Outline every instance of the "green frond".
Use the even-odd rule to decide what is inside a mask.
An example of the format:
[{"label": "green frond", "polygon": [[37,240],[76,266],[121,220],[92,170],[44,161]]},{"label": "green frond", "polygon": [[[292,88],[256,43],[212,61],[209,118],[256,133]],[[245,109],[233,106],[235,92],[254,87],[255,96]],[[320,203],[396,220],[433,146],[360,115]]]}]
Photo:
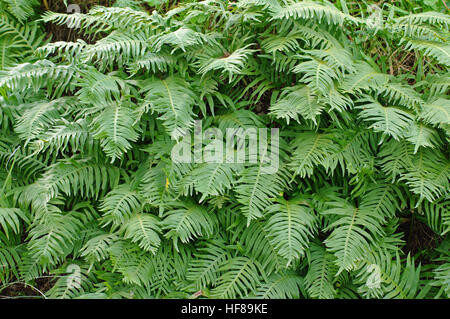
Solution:
[{"label": "green frond", "polygon": [[18,208],[8,208],[0,207],[0,223],[7,238],[9,238],[10,231],[16,234],[20,234],[21,230],[22,222],[29,224],[30,222],[29,218],[25,212]]},{"label": "green frond", "polygon": [[378,90],[374,90],[379,94],[384,97],[391,103],[398,105],[404,106],[410,109],[416,109],[421,107],[424,102],[418,93],[413,89],[403,85],[396,83],[387,83]]},{"label": "green frond", "polygon": [[138,247],[126,242],[118,241],[109,249],[111,261],[113,266],[113,270],[121,274],[122,276],[122,281],[126,284],[141,286],[149,285],[150,281],[150,277],[152,269],[152,264],[151,255],[150,255],[144,251],[139,250]]},{"label": "green frond", "polygon": [[388,31],[394,32],[398,32],[409,38],[419,38],[431,40],[436,41],[445,41],[445,36],[442,31],[432,25],[416,24],[412,24],[406,21],[402,21],[404,22],[400,22],[394,23],[392,26],[388,25],[386,27]]},{"label": "green frond", "polygon": [[109,234],[105,233],[96,236],[88,240],[85,245],[81,249],[81,255],[85,260],[91,264],[105,260],[109,257],[109,248],[120,238],[115,234]]},{"label": "green frond", "polygon": [[309,244],[311,239],[316,231],[316,217],[311,209],[299,200],[294,199],[287,201],[283,199],[278,199],[276,203],[270,206],[267,210],[268,220],[266,225],[267,231],[275,248],[280,255],[287,260],[288,266],[292,261],[299,260],[305,253],[305,251]]},{"label": "green frond", "polygon": [[350,271],[355,268],[355,263],[361,260],[365,255],[368,245],[374,242],[376,237],[384,234],[381,226],[384,221],[385,217],[372,209],[371,205],[356,207],[348,203],[342,202],[333,202],[329,204],[331,208],[322,212],[323,215],[339,216],[340,217],[326,227],[325,231],[332,231],[325,242],[328,251],[333,253],[336,257],[336,265],[339,266],[338,274],[344,270]]},{"label": "green frond", "polygon": [[184,52],[186,52],[186,48],[193,46],[195,46],[207,44],[214,43],[214,39],[212,37],[185,27],[181,27],[175,31],[162,35],[155,37],[153,45],[156,51],[157,52],[161,50],[164,45],[168,45],[173,48],[172,53],[179,48]]},{"label": "green frond", "polygon": [[214,213],[208,211],[202,207],[188,201],[184,201],[182,202],[176,202],[171,205],[173,207],[164,212],[164,217],[161,223],[161,226],[164,231],[168,231],[164,235],[166,238],[173,239],[175,244],[178,239],[183,243],[187,243],[195,238],[202,237],[207,238],[213,234],[217,223],[217,218]]},{"label": "green frond", "polygon": [[[17,245],[11,246],[2,245],[0,249],[0,280],[5,283],[9,281],[11,276],[16,276],[14,277],[19,278],[19,265],[21,265],[22,260],[23,248],[21,245]],[[0,292],[3,290],[0,286]]]},{"label": "green frond", "polygon": [[170,191],[171,182],[169,174],[165,165],[161,163],[153,167],[149,167],[145,173],[142,179],[142,184],[140,185],[139,194],[151,205],[157,207],[163,207],[165,203],[169,202],[172,197]]},{"label": "green frond", "polygon": [[75,218],[69,214],[65,215],[58,213],[50,213],[45,216],[45,218],[39,220],[39,223],[35,223],[33,224],[29,233],[29,242],[26,244],[31,257],[39,263],[46,270],[48,265],[56,265],[66,256],[71,252],[72,246],[77,238],[77,235],[82,227],[81,221]]},{"label": "green frond", "polygon": [[269,274],[286,268],[287,260],[281,257],[275,245],[276,244],[266,226],[266,220],[253,220],[249,226],[242,226],[243,230],[242,233],[238,232],[240,242],[242,245],[246,255],[253,259],[258,261],[263,267],[266,273]]},{"label": "green frond", "polygon": [[115,62],[122,65],[134,59],[144,56],[149,50],[150,45],[145,33],[136,33],[130,34],[114,31],[107,36],[101,39],[94,44],[86,46],[83,51],[81,57],[98,65],[103,70]]},{"label": "green frond", "polygon": [[291,161],[288,165],[295,175],[297,175],[303,178],[311,176],[313,174],[314,168],[320,165],[326,168],[328,167],[329,160],[332,155],[338,152],[339,149],[337,144],[332,139],[332,135],[328,134],[318,133],[306,131],[298,134],[296,138],[292,143],[293,149],[294,150],[291,157]]},{"label": "green frond", "polygon": [[121,159],[126,152],[132,148],[131,142],[134,142],[138,139],[139,135],[134,127],[134,124],[132,104],[125,101],[115,102],[105,106],[104,110],[94,119],[92,125],[94,138],[99,139],[103,151],[111,158],[111,162],[113,162],[117,159]]},{"label": "green frond", "polygon": [[335,258],[333,254],[327,252],[324,247],[316,244],[312,244],[309,249],[308,258],[309,269],[305,277],[305,286],[310,297],[321,299],[333,299],[336,295],[336,291],[333,284],[333,278],[337,271],[335,264]]},{"label": "green frond", "polygon": [[251,44],[245,46],[238,49],[231,53],[227,53],[221,57],[200,57],[198,63],[198,72],[203,75],[207,74],[208,72],[216,70],[221,72],[221,74],[228,74],[229,83],[231,83],[235,75],[241,74],[241,72],[246,66],[246,62],[249,57],[256,50],[249,49]]},{"label": "green frond", "polygon": [[250,165],[243,170],[235,188],[236,198],[241,205],[241,209],[244,215],[247,219],[247,226],[250,224],[251,220],[262,217],[265,210],[271,205],[271,200],[277,198],[287,183],[289,176],[284,167],[280,167],[276,173],[270,174],[265,173],[265,162],[260,158],[260,163],[255,165]]},{"label": "green frond", "polygon": [[137,58],[128,64],[128,70],[132,73],[136,73],[140,70],[144,69],[153,73],[157,73],[158,71],[162,72],[166,72],[168,69],[173,67],[177,63],[173,56],[167,53],[160,52],[156,53],[150,52],[142,56]]},{"label": "green frond", "polygon": [[23,25],[17,22],[5,15],[0,15],[0,33],[2,34],[2,38],[0,42],[0,70],[2,70],[12,66],[22,59],[26,59],[34,54],[34,52],[43,41],[45,34],[42,34],[38,24],[31,23],[29,24]]},{"label": "green frond", "polygon": [[160,16],[154,12],[151,16],[143,10],[135,10],[127,6],[123,7],[113,6],[115,7],[105,7],[97,6],[89,11],[88,15],[113,27],[119,29],[123,29],[134,32],[139,31],[149,30],[156,26],[161,25],[159,20]]},{"label": "green frond", "polygon": [[154,216],[150,214],[140,213],[142,214],[137,213],[130,217],[126,223],[122,227],[122,231],[125,239],[130,239],[134,243],[138,244],[139,247],[146,251],[151,251],[149,252],[155,253],[159,246],[161,242],[159,235],[161,232],[159,225],[159,220]]},{"label": "green frond", "polygon": [[367,191],[363,196],[360,203],[359,208],[361,210],[368,210],[377,215],[380,216],[380,219],[389,219],[394,217],[396,213],[400,210],[402,202],[402,197],[400,189],[394,185],[390,184],[385,184],[381,183],[379,184],[371,184]]},{"label": "green frond", "polygon": [[[16,92],[23,92],[32,88],[35,92],[44,87],[48,89],[48,95],[60,96],[63,92],[67,90],[69,83],[73,78],[76,72],[75,68],[71,65],[57,65],[48,60],[40,60],[34,63],[23,63],[0,72],[0,88]],[[53,87],[55,83],[59,83],[57,87]]]},{"label": "green frond", "polygon": [[50,22],[54,23],[58,25],[65,25],[71,29],[78,29],[87,33],[90,29],[95,30],[94,35],[100,32],[105,32],[112,29],[112,25],[108,24],[106,20],[101,18],[101,16],[95,16],[86,14],[78,13],[72,13],[70,14],[47,11],[42,15],[42,21],[46,22],[46,23]]},{"label": "green frond", "polygon": [[256,298],[263,299],[297,299],[303,294],[301,293],[303,282],[303,278],[296,274],[292,272],[285,272],[287,273],[274,274],[270,276],[266,282],[260,285],[257,289],[255,294]]},{"label": "green frond", "polygon": [[434,202],[423,201],[418,208],[421,213],[425,216],[427,224],[435,233],[443,236],[450,231],[450,210],[448,209],[450,206],[450,202],[445,199]]},{"label": "green frond", "polygon": [[407,41],[405,48],[407,50],[417,50],[422,51],[424,55],[429,56],[436,59],[440,63],[449,67],[450,65],[450,44],[433,41],[411,39]]},{"label": "green frond", "polygon": [[325,21],[329,24],[333,24],[342,25],[346,20],[353,21],[357,21],[351,16],[345,14],[332,5],[317,2],[307,1],[293,3],[287,6],[273,7],[271,10],[272,20],[283,19],[291,19],[289,18],[298,19],[317,19],[318,22]]},{"label": "green frond", "polygon": [[447,99],[440,98],[428,103],[424,104],[422,110],[419,115],[419,119],[420,119],[429,124],[436,125],[446,125],[450,124],[450,101]]},{"label": "green frond", "polygon": [[120,101],[122,96],[125,95],[130,94],[130,90],[126,80],[122,79],[119,74],[109,73],[111,74],[103,74],[94,68],[90,67],[80,72],[80,77],[77,81],[77,86],[80,88],[76,94],[81,101],[87,103],[91,103],[97,106],[102,106],[105,104],[111,104]]},{"label": "green frond", "polygon": [[200,202],[203,202],[208,196],[218,196],[223,195],[235,185],[237,181],[237,175],[243,168],[242,164],[226,163],[210,163],[206,162],[198,165],[181,180],[181,187],[185,196],[192,195],[193,190],[201,194]]},{"label": "green frond", "polygon": [[449,258],[447,258],[446,262],[434,270],[434,278],[433,285],[440,286],[442,291],[444,292],[446,297],[449,298],[450,294],[450,290],[449,286],[450,282],[450,265]]},{"label": "green frond", "polygon": [[414,154],[414,146],[410,143],[405,140],[397,141],[392,139],[382,144],[379,154],[379,162],[381,166],[382,171],[392,178],[394,181],[396,177],[405,172],[407,168],[412,166],[412,162]]},{"label": "green frond", "polygon": [[219,268],[231,258],[230,251],[227,250],[224,242],[220,240],[213,240],[208,242],[202,247],[197,250],[195,257],[190,261],[187,275],[187,279],[193,282],[197,289],[202,290],[210,286],[215,286],[220,275]]},{"label": "green frond", "polygon": [[344,173],[345,169],[348,173],[353,174],[372,165],[371,161],[373,157],[370,147],[373,142],[374,137],[368,129],[359,129],[355,130],[347,129],[343,132],[339,130],[333,131],[332,139],[338,144],[339,150],[328,157],[325,167],[333,172],[339,163]]},{"label": "green frond", "polygon": [[438,96],[446,92],[450,86],[450,74],[448,73],[446,74],[440,74],[428,75],[426,79],[426,82],[430,88],[430,92],[431,96]]},{"label": "green frond", "polygon": [[40,152],[47,152],[51,154],[56,154],[71,151],[72,153],[81,152],[92,155],[99,150],[98,144],[94,139],[90,132],[87,122],[83,119],[78,120],[73,122],[69,122],[63,118],[46,131],[38,135],[35,140],[30,143],[31,148]]},{"label": "green frond", "polygon": [[222,266],[219,270],[224,272],[217,281],[217,285],[211,292],[212,297],[217,298],[231,298],[244,297],[251,292],[256,291],[258,284],[264,279],[265,275],[259,263],[245,257],[234,257]]},{"label": "green frond", "polygon": [[172,138],[177,139],[185,134],[184,130],[192,128],[194,123],[192,107],[195,102],[195,97],[187,82],[181,78],[173,76],[163,80],[152,78],[146,81],[144,89],[145,94],[145,103],[148,104],[151,111],[162,115],[159,118],[164,124]]},{"label": "green frond", "polygon": [[450,26],[450,18],[447,14],[439,12],[431,11],[429,12],[424,12],[413,14],[411,14],[397,18],[395,21],[397,23],[407,23],[412,25],[416,24],[420,24],[427,23],[431,25],[441,24],[447,28]]},{"label": "green frond", "polygon": [[412,124],[414,118],[412,114],[398,107],[392,106],[385,106],[376,100],[370,97],[369,97],[358,100],[359,105],[356,108],[361,111],[358,114],[359,117],[368,122],[372,122],[372,124],[368,127],[376,132],[380,132],[391,136],[397,140],[403,136],[403,132],[406,127]]},{"label": "green frond", "polygon": [[[113,189],[103,198],[100,210],[104,213],[102,217],[102,221],[105,226],[110,224],[114,227],[118,227],[122,225],[129,225],[131,217],[140,212],[142,208],[142,203],[139,194],[131,188],[129,184],[125,184],[117,186]],[[136,223],[131,222],[131,226]]]},{"label": "green frond", "polygon": [[355,94],[372,89],[381,87],[388,83],[389,77],[387,74],[381,73],[375,70],[369,65],[363,62],[355,63],[356,72],[354,74],[350,74],[345,77],[340,87],[344,92]]},{"label": "green frond", "polygon": [[[58,278],[52,287],[45,293],[47,298],[58,299],[74,299],[83,295],[88,291],[92,289],[92,276],[89,272],[89,270],[81,267],[75,263],[67,265],[66,269],[59,269],[53,272]],[[88,277],[91,275],[91,278]]]},{"label": "green frond", "polygon": [[324,107],[323,105],[319,103],[317,95],[309,86],[303,85],[298,85],[296,86],[287,88],[283,90],[278,101],[270,107],[270,113],[274,115],[275,117],[285,119],[288,125],[291,118],[292,119],[300,123],[299,116],[307,120],[311,120],[316,124],[316,118],[322,111]]},{"label": "green frond", "polygon": [[4,169],[11,169],[18,181],[25,182],[30,182],[36,178],[47,166],[45,159],[29,156],[33,153],[29,150],[22,147],[18,145],[17,146],[11,145],[6,145],[4,146],[0,144],[0,163]]},{"label": "green frond", "polygon": [[398,254],[394,257],[386,251],[380,251],[379,253],[373,254],[368,254],[363,263],[360,269],[359,280],[366,285],[361,285],[360,292],[370,298],[398,299],[409,299],[415,297],[419,290],[420,263],[416,268],[413,258],[408,254],[405,264],[402,265],[401,260]]},{"label": "green frond", "polygon": [[66,105],[68,106],[75,102],[72,98],[68,98],[63,98],[57,99],[50,101],[46,100],[33,102],[27,105],[22,105],[23,112],[19,117],[15,129],[20,138],[25,141],[25,146],[32,140],[36,139],[37,137],[47,129],[54,125],[56,121],[60,119],[63,108],[60,106]]},{"label": "green frond", "polygon": [[437,131],[422,124],[417,123],[413,123],[406,128],[404,135],[406,139],[415,145],[414,153],[417,153],[418,147],[429,147],[433,148],[437,146],[440,146],[441,142]]},{"label": "green frond", "polygon": [[430,201],[434,201],[441,196],[447,194],[450,184],[450,163],[440,151],[428,148],[422,148],[418,150],[417,155],[412,158],[411,166],[406,166],[406,172],[400,177],[399,181],[405,181],[411,192],[420,196],[421,200],[425,198]]},{"label": "green frond", "polygon": [[75,59],[80,55],[81,55],[87,44],[83,39],[79,39],[75,42],[68,42],[62,41],[52,42],[40,47],[35,50],[36,54],[42,58],[48,58],[49,56],[56,55],[61,57],[65,57],[71,61]]},{"label": "green frond", "polygon": [[47,170],[29,189],[25,190],[25,194],[33,200],[43,198],[44,202],[57,197],[61,192],[69,196],[78,194],[83,197],[89,197],[98,198],[99,195],[110,187],[114,187],[118,182],[120,172],[118,168],[100,164],[94,162],[89,160],[64,159],[52,164]]},{"label": "green frond", "polygon": [[300,78],[300,82],[307,84],[312,88],[315,92],[324,94],[329,91],[332,86],[334,81],[338,79],[340,75],[330,64],[323,60],[319,59],[314,56],[305,56],[308,60],[295,66],[291,71],[295,73],[300,73],[304,75]]}]

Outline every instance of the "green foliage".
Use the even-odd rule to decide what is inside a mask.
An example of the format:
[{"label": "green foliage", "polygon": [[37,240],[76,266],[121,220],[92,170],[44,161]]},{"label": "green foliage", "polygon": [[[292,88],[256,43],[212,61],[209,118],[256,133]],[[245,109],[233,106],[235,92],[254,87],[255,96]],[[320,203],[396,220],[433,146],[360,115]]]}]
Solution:
[{"label": "green foliage", "polygon": [[[449,15],[434,1],[400,1],[382,6],[374,16],[363,2],[269,0],[210,1],[178,1],[175,7],[168,1],[117,1],[115,7],[94,7],[86,13],[68,14],[47,11],[37,20],[35,1],[0,1],[0,291],[17,280],[32,284],[41,276],[53,276],[51,289],[43,293],[52,298],[449,298],[450,168],[449,154],[450,104],[448,96],[450,83]],[[203,131],[216,127],[224,136],[227,128],[241,129],[279,128],[279,141],[272,138],[265,149],[258,149],[259,161],[175,163],[171,158],[172,147],[198,128],[195,121],[200,119]],[[69,29],[76,41],[51,41],[43,32],[45,23]],[[199,149],[193,149],[192,158],[214,149],[214,141],[205,134]],[[415,234],[432,239],[432,245],[413,242]],[[266,165],[277,158],[278,170],[268,173]],[[149,14],[142,3],[158,8]],[[244,140],[241,146],[251,146],[252,141]],[[71,271],[78,273],[75,285]],[[279,151],[268,152],[279,143]],[[236,154],[238,144],[230,147]]]}]

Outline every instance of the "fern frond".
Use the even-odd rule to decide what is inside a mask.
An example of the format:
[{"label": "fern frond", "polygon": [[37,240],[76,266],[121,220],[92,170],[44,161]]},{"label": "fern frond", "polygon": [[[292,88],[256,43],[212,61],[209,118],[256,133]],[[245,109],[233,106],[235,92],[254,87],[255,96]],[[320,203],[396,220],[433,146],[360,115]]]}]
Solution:
[{"label": "fern frond", "polygon": [[51,213],[46,215],[44,219],[39,219],[38,223],[33,224],[29,234],[29,241],[27,245],[31,257],[46,269],[48,265],[56,265],[63,258],[71,252],[71,245],[73,245],[82,226],[81,222],[69,214],[68,215],[64,215],[56,213]]},{"label": "fern frond", "polygon": [[22,222],[28,223],[30,222],[29,218],[25,212],[18,208],[10,208],[0,207],[0,223],[7,238],[8,238],[11,231],[16,234],[20,234]]},{"label": "fern frond", "polygon": [[85,258],[91,265],[95,262],[99,262],[105,260],[109,255],[108,249],[120,238],[115,234],[108,234],[104,234],[98,235],[88,240],[85,245],[81,249],[81,257]]},{"label": "fern frond", "polygon": [[202,195],[199,202],[203,202],[207,197],[224,195],[227,190],[231,189],[233,185],[235,185],[237,180],[236,176],[243,168],[241,164],[219,163],[210,163],[206,162],[198,165],[186,176],[185,176],[181,182],[181,187],[185,196],[188,195],[192,195],[192,190],[194,189]]},{"label": "fern frond", "polygon": [[159,235],[161,231],[159,225],[159,221],[156,217],[149,214],[138,214],[140,213],[132,215],[128,220],[122,227],[122,231],[125,239],[130,239],[134,243],[138,244],[139,247],[146,251],[154,253],[156,252],[161,242]]},{"label": "fern frond", "polygon": [[35,0],[2,0],[7,6],[10,13],[17,19],[21,21],[25,20],[35,13],[34,12],[35,7],[39,5],[39,2]]},{"label": "fern frond", "polygon": [[407,23],[413,25],[417,25],[425,23],[432,25],[440,24],[444,26],[448,29],[450,25],[450,19],[448,15],[440,12],[431,11],[429,12],[423,12],[415,14],[411,14],[397,18],[395,21],[397,23]]},{"label": "fern frond", "polygon": [[183,243],[187,243],[195,238],[202,237],[208,237],[212,235],[216,226],[217,220],[216,216],[202,207],[194,204],[188,201],[182,202],[175,202],[172,209],[168,210],[164,215],[164,217],[161,223],[162,229],[167,231],[164,235],[166,238],[173,239],[175,244],[178,239]]},{"label": "fern frond", "polygon": [[288,165],[295,175],[298,175],[303,178],[311,176],[315,167],[321,165],[327,168],[329,159],[333,154],[338,152],[338,145],[332,140],[332,136],[329,134],[323,134],[311,132],[304,132],[297,135],[296,139],[293,142],[293,148],[294,150],[291,157],[291,161]]},{"label": "fern frond", "polygon": [[381,73],[375,70],[369,65],[363,62],[359,62],[355,64],[356,71],[354,74],[350,74],[345,77],[340,87],[344,92],[355,94],[367,90],[380,87],[388,83],[389,77],[387,74]]},{"label": "fern frond", "polygon": [[413,258],[408,254],[404,268],[397,253],[393,259],[389,252],[385,251],[380,251],[379,253],[369,254],[362,265],[359,275],[360,282],[370,282],[371,272],[376,271],[376,278],[380,281],[375,283],[374,287],[371,285],[361,285],[361,290],[371,298],[378,297],[382,297],[385,299],[407,299],[414,298],[418,292],[419,286],[420,264],[416,268]]},{"label": "fern frond", "polygon": [[108,188],[117,185],[120,173],[118,168],[95,163],[89,160],[85,160],[65,159],[51,165],[48,169],[29,189],[25,190],[25,194],[31,198],[43,198],[47,201],[58,196],[61,192],[69,196],[79,194],[83,197],[89,197],[98,198],[101,191],[105,191]]},{"label": "fern frond", "polygon": [[243,229],[242,233],[238,232],[240,241],[242,244],[246,255],[251,258],[258,261],[263,267],[266,273],[270,274],[286,268],[287,261],[278,254],[278,251],[274,244],[276,244],[268,231],[266,224],[267,220],[253,220],[250,224]]},{"label": "fern frond", "polygon": [[98,144],[95,141],[90,133],[87,122],[83,119],[78,120],[74,122],[69,122],[63,118],[62,118],[60,122],[45,132],[37,136],[35,140],[31,144],[31,148],[40,152],[44,152],[48,151],[48,153],[53,154],[63,153],[70,150],[72,153],[79,152],[84,152],[92,155],[99,150]]},{"label": "fern frond", "polygon": [[414,153],[417,153],[419,147],[429,147],[433,148],[441,144],[439,136],[437,131],[422,124],[417,123],[413,123],[406,128],[404,135],[406,139],[415,145]]},{"label": "fern frond", "polygon": [[287,260],[287,266],[294,260],[298,260],[303,256],[311,238],[316,231],[316,217],[312,211],[298,200],[293,199],[288,201],[279,198],[276,203],[272,205],[266,210],[269,217],[266,226],[270,237],[275,248],[280,255]]},{"label": "fern frond", "polygon": [[113,162],[117,159],[121,159],[124,153],[125,153],[132,147],[131,142],[134,142],[138,139],[139,135],[133,126],[134,124],[132,104],[125,101],[114,102],[106,107],[93,121],[93,136],[100,141],[101,146],[105,153],[111,158],[111,162]]},{"label": "fern frond", "polygon": [[189,269],[187,275],[187,279],[194,282],[196,288],[202,290],[209,286],[215,286],[218,278],[220,274],[219,269],[225,262],[231,258],[230,253],[226,248],[225,243],[220,240],[213,240],[206,243],[204,247],[199,248],[197,254],[196,252],[195,257],[189,264]]},{"label": "fern frond", "polygon": [[420,119],[427,123],[434,125],[446,125],[450,124],[450,100],[441,98],[433,101],[424,105],[423,106],[422,110],[419,115],[419,119]]},{"label": "fern frond", "polygon": [[217,70],[221,72],[221,74],[228,74],[229,83],[231,83],[235,75],[241,74],[241,71],[245,68],[245,64],[250,55],[256,51],[248,48],[252,45],[249,44],[234,51],[222,57],[213,58],[209,57],[200,57],[198,63],[198,72],[203,75],[204,75],[211,71]]},{"label": "fern frond", "polygon": [[374,122],[368,127],[376,132],[381,132],[391,136],[397,140],[403,136],[403,131],[407,126],[411,125],[414,118],[412,114],[397,107],[391,106],[383,106],[381,103],[370,97],[367,97],[359,100],[360,105],[356,107],[361,112],[357,115],[365,121]]},{"label": "fern frond", "polygon": [[309,268],[305,278],[305,285],[310,297],[322,299],[331,299],[335,297],[336,291],[333,285],[333,278],[337,270],[335,264],[335,257],[324,249],[326,248],[313,243],[309,249],[308,259],[309,263]]},{"label": "fern frond", "polygon": [[265,299],[298,299],[302,295],[301,292],[303,284],[303,278],[297,274],[293,272],[285,272],[287,273],[274,274],[269,277],[267,282],[264,283],[258,287],[255,294],[256,298]]},{"label": "fern frond", "polygon": [[406,107],[410,109],[416,109],[422,106],[424,102],[421,98],[419,94],[413,89],[402,85],[397,83],[387,83],[378,90],[374,90],[379,94],[387,99],[391,103],[396,103],[396,105],[401,105]]},{"label": "fern frond", "polygon": [[195,102],[195,97],[193,93],[190,89],[188,83],[180,77],[170,77],[163,80],[153,78],[148,81],[143,89],[146,94],[145,101],[149,106],[152,111],[162,115],[158,118],[163,121],[165,126],[173,139],[177,139],[184,135],[186,129],[192,128],[194,123],[192,107]]},{"label": "fern frond", "polygon": [[411,39],[407,41],[405,48],[407,50],[418,50],[422,51],[424,55],[432,57],[436,59],[440,63],[450,68],[450,44],[433,41]]},{"label": "fern frond", "polygon": [[219,278],[217,282],[217,286],[211,291],[211,295],[215,298],[231,298],[244,297],[248,294],[255,291],[258,285],[265,276],[265,275],[259,263],[245,257],[235,257],[222,266],[220,269],[223,273]]},{"label": "fern frond", "polygon": [[117,227],[121,225],[128,224],[131,216],[137,213],[139,213],[142,208],[141,200],[138,193],[127,184],[123,184],[118,186],[110,191],[103,199],[100,209],[104,214],[102,217],[102,221],[105,226],[110,224],[114,227]]},{"label": "fern frond", "polygon": [[[48,91],[48,95],[60,96],[67,88],[70,82],[74,77],[76,71],[73,65],[57,65],[48,60],[40,60],[34,63],[23,63],[0,72],[0,88],[11,90],[17,92],[23,92],[32,88],[36,92],[41,88],[46,87]],[[57,87],[54,87],[55,82],[59,84]]]},{"label": "fern frond", "polygon": [[262,217],[265,210],[270,204],[272,199],[278,197],[283,188],[287,185],[288,175],[284,167],[280,167],[276,173],[270,174],[264,174],[264,163],[262,160],[259,164],[247,166],[242,172],[235,189],[237,201],[242,204],[241,209],[244,215],[247,219],[247,226],[250,224],[251,220]]},{"label": "fern frond", "polygon": [[23,105],[25,109],[18,119],[15,129],[21,139],[25,141],[25,146],[32,140],[36,139],[43,131],[54,125],[61,115],[59,110],[62,110],[61,106],[65,104],[70,105],[75,102],[72,98],[62,98],[49,101],[45,100],[32,103],[28,105]]},{"label": "fern frond", "polygon": [[173,56],[167,53],[163,53],[162,51],[157,53],[150,52],[146,54],[141,57],[139,57],[128,64],[128,70],[132,73],[136,73],[142,69],[156,73],[159,71],[161,72],[165,72],[176,64],[176,61]]},{"label": "fern frond", "polygon": [[0,18],[0,33],[2,34],[2,38],[0,42],[1,55],[0,56],[0,70],[10,67],[21,59],[25,59],[29,56],[31,56],[44,39],[45,34],[42,34],[37,24],[30,23],[26,25],[22,25],[11,19],[6,15],[2,15]]},{"label": "fern frond", "polygon": [[350,271],[354,268],[356,262],[360,260],[365,256],[365,252],[369,244],[375,241],[375,237],[383,235],[383,231],[381,226],[384,221],[384,216],[378,214],[372,210],[370,206],[355,207],[349,203],[341,202],[334,202],[329,204],[331,208],[322,212],[323,215],[332,215],[339,216],[338,219],[327,226],[326,230],[332,230],[332,232],[325,241],[328,251],[333,252],[337,259],[335,264],[339,266],[338,274],[344,270]]},{"label": "fern frond", "polygon": [[317,95],[309,86],[301,85],[296,86],[284,89],[278,101],[270,107],[270,113],[274,115],[277,118],[283,118],[289,124],[290,118],[300,123],[299,115],[307,120],[311,120],[316,124],[316,118],[323,110],[324,106],[319,103]]},{"label": "fern frond", "polygon": [[353,21],[357,21],[352,16],[344,14],[331,4],[325,4],[317,2],[307,1],[303,1],[301,2],[293,3],[287,6],[281,7],[275,7],[271,8],[272,20],[293,18],[296,19],[317,19],[319,23],[323,20],[329,24],[333,24],[342,25],[346,20]]},{"label": "fern frond", "polygon": [[174,47],[172,53],[179,48],[185,53],[187,48],[194,46],[215,43],[212,37],[185,27],[181,27],[175,31],[162,35],[158,35],[155,39],[153,45],[156,51],[157,52],[161,50],[164,45],[168,45]]}]

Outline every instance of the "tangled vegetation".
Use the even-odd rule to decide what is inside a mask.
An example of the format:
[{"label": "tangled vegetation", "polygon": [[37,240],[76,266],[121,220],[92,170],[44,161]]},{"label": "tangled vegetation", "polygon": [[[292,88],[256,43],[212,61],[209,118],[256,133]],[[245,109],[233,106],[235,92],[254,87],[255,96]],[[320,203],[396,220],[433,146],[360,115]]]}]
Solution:
[{"label": "tangled vegetation", "polygon": [[[31,294],[47,298],[450,298],[450,216],[449,203],[450,74],[449,14],[444,2],[434,0],[381,2],[261,0],[217,1],[79,1],[83,12],[66,13],[66,7],[55,1],[0,0],[0,295]],[[176,163],[171,158],[171,150],[187,131],[192,132],[197,119],[203,128],[279,128],[279,169],[273,174],[263,174],[263,163]],[[205,138],[202,146],[206,149],[214,142]]]}]

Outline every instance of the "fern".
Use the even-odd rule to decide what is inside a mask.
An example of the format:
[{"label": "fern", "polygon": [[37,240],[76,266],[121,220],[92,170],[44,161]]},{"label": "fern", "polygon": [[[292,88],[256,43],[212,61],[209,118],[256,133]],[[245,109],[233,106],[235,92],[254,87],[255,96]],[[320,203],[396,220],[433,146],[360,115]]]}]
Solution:
[{"label": "fern", "polygon": [[[403,1],[386,4],[367,18],[371,3],[340,1],[247,0],[233,1],[116,1],[113,7],[96,6],[84,13],[43,12],[36,1],[0,0],[0,268],[0,295],[13,294],[17,283],[35,287],[42,298],[319,298],[323,299],[404,298],[449,298],[449,257],[448,252],[450,171],[448,145],[450,138],[448,13],[429,11],[431,1]],[[77,269],[79,281],[74,285],[71,269]],[[175,160],[176,151],[181,149],[184,161]],[[48,287],[41,286],[43,276],[50,277]]]}]

